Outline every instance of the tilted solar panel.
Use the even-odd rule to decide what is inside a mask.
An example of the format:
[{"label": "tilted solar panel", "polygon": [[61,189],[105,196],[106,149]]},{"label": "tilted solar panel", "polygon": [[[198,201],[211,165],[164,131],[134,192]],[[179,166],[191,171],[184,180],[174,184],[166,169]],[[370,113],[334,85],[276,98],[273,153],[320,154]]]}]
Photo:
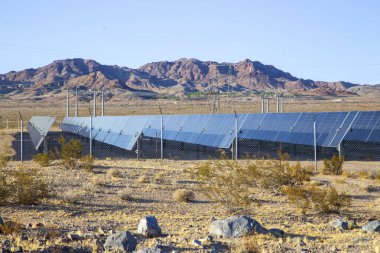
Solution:
[{"label": "tilted solar panel", "polygon": [[38,150],[42,142],[48,133],[49,130],[53,124],[55,120],[55,117],[37,116],[33,116],[28,123],[28,131],[30,135],[33,144],[36,150]]}]

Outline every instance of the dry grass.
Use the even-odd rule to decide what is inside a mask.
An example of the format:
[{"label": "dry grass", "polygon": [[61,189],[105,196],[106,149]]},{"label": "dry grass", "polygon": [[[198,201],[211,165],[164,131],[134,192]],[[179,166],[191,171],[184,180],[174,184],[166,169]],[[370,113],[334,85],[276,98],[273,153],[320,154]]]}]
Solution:
[{"label": "dry grass", "polygon": [[113,168],[111,170],[110,168],[107,172],[108,175],[115,178],[119,178],[122,177],[121,171],[117,169]]},{"label": "dry grass", "polygon": [[195,199],[195,195],[192,191],[184,189],[178,189],[173,193],[173,197],[176,201],[181,202],[190,202],[194,200]]},{"label": "dry grass", "polygon": [[[110,230],[126,230],[135,231],[142,215],[155,215],[163,229],[169,236],[160,239],[165,244],[174,241],[177,248],[186,252],[201,251],[191,244],[191,240],[207,237],[211,217],[224,218],[228,216],[216,203],[210,202],[201,194],[197,194],[197,201],[184,205],[173,198],[173,194],[179,189],[185,189],[197,193],[200,185],[194,181],[191,175],[185,172],[204,161],[160,161],[148,160],[144,161],[124,160],[109,161],[105,160],[95,160],[93,175],[82,170],[67,170],[60,166],[55,164],[43,169],[46,181],[50,182],[56,197],[52,197],[38,205],[25,209],[12,206],[3,206],[0,210],[4,220],[17,220],[24,224],[40,221],[49,226],[58,226],[59,230],[75,232],[79,230],[89,234],[99,233],[85,229],[102,227],[106,232]],[[301,235],[311,252],[329,252],[334,245],[343,251],[363,252],[373,252],[374,248],[371,243],[363,243],[353,244],[352,242],[364,236],[359,229],[354,229],[347,233],[343,233],[330,229],[329,224],[335,215],[309,215],[305,223],[305,216],[295,207],[289,203],[283,195],[271,195],[259,193],[259,197],[263,200],[261,206],[246,213],[256,219],[264,226],[268,228],[277,227],[283,229],[289,236],[283,239],[263,238],[254,237],[260,250],[283,252],[282,249],[297,247],[291,235]],[[346,182],[336,183],[337,176],[323,175],[319,174],[312,177],[313,184],[332,185],[340,192],[344,192],[353,197],[352,205],[346,214],[361,226],[372,217],[380,217],[380,192],[367,192],[366,187],[370,181],[372,186],[380,187],[379,181],[357,178],[344,178]],[[142,175],[150,176],[159,171],[165,172],[166,182],[177,182],[169,184],[141,183],[137,180]],[[86,197],[77,204],[68,202],[63,207],[61,193],[71,191],[80,192]],[[104,173],[106,168],[117,168],[127,177],[116,180],[109,180],[105,186],[104,181],[108,178]],[[142,248],[156,244],[154,239],[144,239],[138,245]],[[358,167],[358,163],[345,162],[345,166],[349,171]],[[20,243],[24,250],[31,250],[38,245]],[[79,242],[75,245],[92,245],[93,238]],[[92,182],[94,177],[102,181],[101,187],[96,187]],[[245,248],[254,248],[255,242],[243,242],[249,245]],[[30,161],[24,164],[29,167],[39,167]],[[11,168],[17,167],[17,162],[10,161]],[[377,163],[368,163],[373,168],[377,168]],[[50,244],[56,245],[56,241],[49,241]],[[136,199],[140,201],[129,201]],[[304,162],[305,166],[309,163]]]}]

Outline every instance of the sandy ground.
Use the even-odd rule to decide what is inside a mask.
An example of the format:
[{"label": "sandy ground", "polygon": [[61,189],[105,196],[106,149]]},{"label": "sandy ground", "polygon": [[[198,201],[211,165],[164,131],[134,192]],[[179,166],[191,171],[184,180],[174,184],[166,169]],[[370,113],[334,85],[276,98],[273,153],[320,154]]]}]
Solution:
[{"label": "sandy ground", "polygon": [[[41,168],[33,162],[24,162],[26,168],[37,167],[49,183],[55,196],[35,206],[0,206],[0,215],[5,220],[10,220],[25,224],[43,223],[44,227],[60,231],[57,236],[42,240],[32,236],[27,240],[22,240],[16,236],[0,236],[0,241],[9,240],[15,245],[21,245],[26,251],[47,248],[52,245],[73,245],[96,249],[96,244],[102,243],[101,233],[106,235],[116,231],[123,230],[136,231],[140,219],[147,214],[156,216],[166,236],[159,239],[163,244],[172,245],[177,251],[192,252],[209,252],[192,245],[192,239],[206,238],[212,218],[225,218],[229,216],[217,204],[209,202],[199,191],[199,183],[193,180],[187,171],[203,161],[156,161],[152,160],[140,161],[107,159],[96,161],[94,172],[86,172],[82,170],[66,170],[56,161],[49,167]],[[380,219],[380,180],[367,179],[365,173],[360,174],[359,162],[347,162],[344,167],[351,172],[349,176],[331,176],[317,175],[313,179],[327,185],[333,185],[341,192],[345,192],[353,198],[352,207],[340,214],[319,214],[311,212],[305,215],[288,203],[285,197],[280,195],[263,195],[258,197],[267,200],[259,206],[254,206],[247,214],[256,219],[266,228],[280,228],[286,232],[285,238],[263,237],[256,237],[257,243],[268,252],[299,252],[303,249],[313,252],[375,252],[380,246],[380,233],[370,234],[363,233],[360,228],[342,232],[332,229],[330,223],[335,217],[346,217],[354,220],[360,227],[371,219]],[[174,200],[172,195],[176,189],[188,189],[195,192],[196,200],[190,203],[181,203]],[[85,237],[79,241],[67,241],[61,236],[75,231]],[[156,245],[157,239],[140,238],[138,248]],[[78,203],[67,203],[63,200],[67,192],[75,192],[79,200]],[[125,201],[119,197],[118,192],[126,188],[130,191],[133,201]],[[112,168],[120,171],[120,177],[114,177],[107,173]],[[232,241],[222,241],[228,246],[239,244],[239,239]],[[373,163],[372,169],[380,174],[380,163]],[[18,162],[11,162],[10,169],[18,166]],[[372,186],[375,191],[367,192],[367,186]],[[146,178],[146,182],[141,182],[142,177]]]}]

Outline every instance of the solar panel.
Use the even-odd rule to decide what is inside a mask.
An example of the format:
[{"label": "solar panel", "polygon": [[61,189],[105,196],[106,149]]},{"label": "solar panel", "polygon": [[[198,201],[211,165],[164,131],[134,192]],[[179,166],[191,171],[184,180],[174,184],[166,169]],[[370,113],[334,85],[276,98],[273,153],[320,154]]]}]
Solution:
[{"label": "solar panel", "polygon": [[33,144],[36,150],[37,150],[48,133],[49,130],[53,124],[55,120],[55,117],[37,116],[33,116],[28,123],[28,131],[30,135]]},{"label": "solar panel", "polygon": [[[324,147],[338,147],[343,140],[356,140],[372,142],[380,142],[380,112],[354,112],[285,113],[279,114],[270,113],[266,114],[238,114],[238,138],[295,144],[308,145],[314,145],[314,121],[316,121],[316,127],[317,145]],[[235,137],[235,114],[214,114],[212,115],[163,115],[163,139],[218,148],[229,148]],[[147,115],[145,116],[114,116],[94,117],[92,124],[93,128],[92,133],[95,140],[129,150],[133,149],[140,135],[155,138],[160,138],[161,130],[161,115]],[[76,118],[65,118],[61,126],[62,130],[89,137],[89,117],[80,117]]]}]

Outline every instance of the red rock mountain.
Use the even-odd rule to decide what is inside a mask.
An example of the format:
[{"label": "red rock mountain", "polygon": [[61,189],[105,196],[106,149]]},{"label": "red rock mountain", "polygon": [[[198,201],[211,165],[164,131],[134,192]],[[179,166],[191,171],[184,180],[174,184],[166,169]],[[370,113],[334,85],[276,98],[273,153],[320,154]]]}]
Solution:
[{"label": "red rock mountain", "polygon": [[212,88],[222,91],[249,92],[276,91],[276,92],[327,95],[338,95],[353,94],[348,89],[358,85],[345,82],[327,82],[299,79],[270,65],[265,65],[257,61],[246,60],[235,63],[219,63],[211,61],[202,61],[195,59],[180,59],[173,62],[165,61],[149,63],[137,69],[115,66],[103,65],[93,60],[76,59],[57,60],[46,66],[35,69],[28,69],[18,72],[12,71],[0,76],[0,94],[10,97],[14,96],[34,98],[40,96],[59,93],[64,88],[99,89],[103,87],[118,94],[126,94],[142,96],[155,96],[159,94],[168,94],[178,96],[183,96],[192,92],[206,92]]}]

